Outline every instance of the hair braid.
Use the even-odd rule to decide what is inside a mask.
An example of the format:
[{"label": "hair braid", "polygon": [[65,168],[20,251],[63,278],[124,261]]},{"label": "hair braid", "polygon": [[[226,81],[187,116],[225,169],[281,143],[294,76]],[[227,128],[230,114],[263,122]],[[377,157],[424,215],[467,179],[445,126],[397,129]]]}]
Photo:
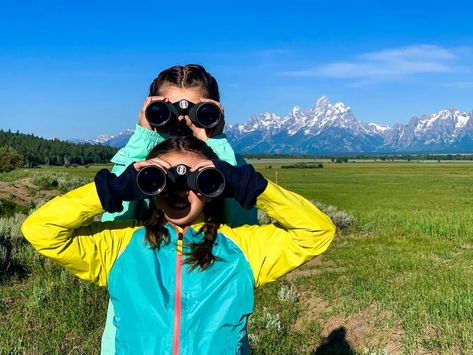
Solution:
[{"label": "hair braid", "polygon": [[149,217],[144,221],[144,225],[146,229],[146,233],[145,238],[150,244],[153,249],[159,249],[162,243],[168,243],[169,239],[169,231],[164,226],[166,221],[164,214],[162,210],[156,208],[154,201],[150,201]]},{"label": "hair braid", "polygon": [[161,89],[167,85],[175,86],[181,88],[198,88],[202,91],[202,95],[207,98],[217,101],[220,101],[220,95],[217,81],[203,66],[196,64],[187,64],[189,65],[181,66],[177,65],[162,71],[155,80],[151,83],[150,87],[149,96],[161,96]]},{"label": "hair braid", "polygon": [[204,224],[198,232],[204,234],[204,240],[200,243],[195,243],[191,244],[191,251],[187,253],[188,257],[183,262],[190,264],[188,269],[192,270],[199,266],[202,271],[206,269],[214,262],[222,259],[213,254],[212,250],[216,240],[219,226],[220,226],[222,218],[221,212],[223,207],[222,200],[216,200],[206,205],[204,210],[205,218]]}]

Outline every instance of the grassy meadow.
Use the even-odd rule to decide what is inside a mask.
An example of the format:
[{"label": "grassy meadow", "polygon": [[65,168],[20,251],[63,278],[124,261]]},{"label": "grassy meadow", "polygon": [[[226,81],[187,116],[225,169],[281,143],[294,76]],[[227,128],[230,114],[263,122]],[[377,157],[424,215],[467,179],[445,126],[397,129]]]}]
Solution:
[{"label": "grassy meadow", "polygon": [[[367,162],[336,164],[324,161],[324,168],[304,169],[283,169],[280,165],[295,163],[290,161],[258,160],[253,163],[266,177],[308,198],[351,214],[355,222],[347,229],[339,231],[333,244],[327,252],[279,281],[256,290],[256,308],[249,325],[251,346],[255,354],[462,354],[473,354],[473,163]],[[0,353],[98,353],[107,301],[107,291],[76,279],[38,255],[20,239],[18,228],[24,213],[20,210],[7,216],[0,216],[0,236],[11,245],[10,265],[0,278]],[[91,179],[99,167],[88,167],[25,170],[0,175],[0,193],[9,183],[27,191],[32,200],[26,202],[29,208],[34,208],[52,196]]]}]

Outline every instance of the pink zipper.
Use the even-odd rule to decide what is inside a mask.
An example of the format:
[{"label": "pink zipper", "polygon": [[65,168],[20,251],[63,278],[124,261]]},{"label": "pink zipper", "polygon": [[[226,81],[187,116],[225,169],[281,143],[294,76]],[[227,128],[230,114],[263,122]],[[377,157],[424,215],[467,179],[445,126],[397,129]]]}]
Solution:
[{"label": "pink zipper", "polygon": [[[182,281],[182,253],[179,253],[179,247],[182,252],[182,243],[183,237],[188,227],[185,227],[182,233],[179,232],[176,227],[174,227],[178,235],[178,239],[176,251],[176,277],[175,286],[174,309],[174,324],[173,347],[173,355],[178,355],[180,343],[179,342],[180,337],[181,315]],[[181,245],[179,245],[179,241],[181,241]]]}]

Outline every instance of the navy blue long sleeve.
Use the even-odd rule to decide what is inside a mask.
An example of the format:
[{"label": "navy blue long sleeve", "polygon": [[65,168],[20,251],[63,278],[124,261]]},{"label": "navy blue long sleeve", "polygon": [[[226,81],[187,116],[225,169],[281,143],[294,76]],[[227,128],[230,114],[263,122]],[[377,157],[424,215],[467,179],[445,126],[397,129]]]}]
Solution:
[{"label": "navy blue long sleeve", "polygon": [[218,160],[213,160],[215,167],[223,173],[227,182],[225,190],[225,197],[233,197],[243,208],[250,209],[255,205],[257,197],[266,189],[268,182],[260,173],[256,172],[253,166],[248,164],[236,167],[231,165],[224,161]]}]

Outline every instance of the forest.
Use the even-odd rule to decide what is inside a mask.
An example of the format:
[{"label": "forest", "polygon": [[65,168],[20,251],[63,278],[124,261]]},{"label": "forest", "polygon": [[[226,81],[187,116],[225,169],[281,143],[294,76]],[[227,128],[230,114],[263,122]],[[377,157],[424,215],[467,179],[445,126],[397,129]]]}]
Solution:
[{"label": "forest", "polygon": [[76,164],[82,165],[93,164],[108,163],[118,149],[112,147],[95,144],[77,144],[71,143],[57,139],[45,139],[29,134],[0,130],[0,147],[10,147],[9,152],[16,152],[21,156],[24,167],[34,167],[41,165],[66,166]]}]

